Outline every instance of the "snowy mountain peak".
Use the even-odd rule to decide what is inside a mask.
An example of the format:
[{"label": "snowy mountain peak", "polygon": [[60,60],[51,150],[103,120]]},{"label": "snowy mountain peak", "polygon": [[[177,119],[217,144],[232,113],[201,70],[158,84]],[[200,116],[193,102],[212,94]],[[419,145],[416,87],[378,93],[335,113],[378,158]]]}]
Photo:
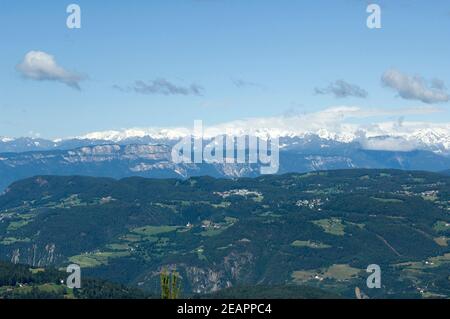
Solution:
[{"label": "snowy mountain peak", "polygon": [[[361,125],[346,123],[328,126],[312,125],[306,126],[291,119],[285,120],[262,121],[257,120],[237,121],[214,126],[203,127],[203,138],[209,139],[222,135],[231,135],[236,136],[251,135],[263,138],[276,137],[283,139],[304,139],[313,142],[317,139],[342,143],[358,142],[363,149],[377,150],[402,151],[410,151],[416,149],[428,150],[441,154],[450,154],[450,123],[437,124],[418,122],[386,122],[367,125]],[[14,147],[22,150],[43,149],[55,149],[64,145],[74,146],[113,143],[156,142],[160,143],[173,142],[190,135],[197,135],[192,128],[177,127],[179,128],[135,128],[120,130],[113,130],[94,132],[73,138],[63,138],[51,141],[32,138],[22,138],[16,139],[4,137],[0,137],[0,144],[9,146],[0,151],[16,151]]]},{"label": "snowy mountain peak", "polygon": [[108,141],[119,142],[129,139],[133,139],[140,138],[149,137],[153,139],[168,139],[170,140],[175,139],[179,139],[190,134],[189,130],[181,128],[179,129],[140,129],[134,128],[136,129],[115,130],[96,132],[89,133],[82,136],[76,137],[77,139],[100,140]]}]

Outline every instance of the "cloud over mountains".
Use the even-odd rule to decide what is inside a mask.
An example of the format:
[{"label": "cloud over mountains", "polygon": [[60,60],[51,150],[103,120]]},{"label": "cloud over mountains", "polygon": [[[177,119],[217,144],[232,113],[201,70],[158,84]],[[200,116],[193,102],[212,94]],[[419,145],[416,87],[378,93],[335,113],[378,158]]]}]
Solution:
[{"label": "cloud over mountains", "polygon": [[381,80],[384,86],[391,88],[397,92],[400,97],[410,100],[417,100],[429,104],[449,102],[450,100],[450,96],[446,89],[445,84],[442,80],[436,79],[432,80],[430,83],[422,77],[418,75],[409,75],[395,69],[390,69],[383,74]]},{"label": "cloud over mountains", "polygon": [[62,83],[72,88],[79,90],[81,89],[80,82],[84,80],[85,76],[69,71],[57,64],[55,57],[43,51],[30,51],[25,56],[23,60],[16,68],[25,78],[38,81],[53,81]]},{"label": "cloud over mountains", "polygon": [[[423,147],[441,152],[450,153],[450,123],[435,123],[406,121],[403,116],[412,115],[425,115],[441,111],[434,107],[420,107],[393,109],[364,108],[348,106],[338,106],[311,113],[292,116],[281,116],[252,118],[216,124],[209,127],[209,123],[203,123],[204,133],[204,138],[210,138],[224,134],[239,136],[248,134],[263,137],[303,137],[311,134],[316,135],[324,139],[347,143],[352,142],[358,142],[366,149],[377,150],[406,151]],[[147,136],[156,139],[178,139],[193,133],[192,128],[186,127],[174,127],[170,128],[139,128],[99,132],[93,132],[77,138],[84,139],[109,140],[117,142],[132,138],[142,138]],[[380,116],[390,118],[398,116],[399,120],[387,120],[368,124],[360,123],[355,123],[355,119],[366,119]]]}]

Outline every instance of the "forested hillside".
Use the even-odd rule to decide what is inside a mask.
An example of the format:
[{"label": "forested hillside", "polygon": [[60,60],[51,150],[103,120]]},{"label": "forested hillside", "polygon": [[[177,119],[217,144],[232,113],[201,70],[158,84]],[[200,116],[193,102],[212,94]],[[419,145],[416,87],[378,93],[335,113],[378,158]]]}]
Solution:
[{"label": "forested hillside", "polygon": [[[17,182],[10,186],[0,198],[0,258],[17,263],[25,263],[35,267],[59,267],[74,263],[80,264],[86,276],[111,280],[157,293],[159,286],[159,273],[163,267],[175,269],[181,274],[183,295],[214,293],[225,288],[238,287],[289,285],[305,285],[320,288],[333,294],[353,298],[356,286],[371,298],[418,297],[450,297],[450,247],[450,177],[439,174],[390,170],[342,170],[230,180],[201,177],[186,180],[130,178],[119,180],[104,178],[40,176]],[[379,264],[382,270],[382,289],[366,288],[366,267],[371,264]]]},{"label": "forested hillside", "polygon": [[81,289],[71,289],[67,288],[66,283],[67,273],[51,268],[32,268],[26,265],[7,263],[9,262],[0,262],[0,299],[119,299],[142,299],[155,297],[138,289],[132,288],[102,280],[98,280],[90,278],[84,278]]}]

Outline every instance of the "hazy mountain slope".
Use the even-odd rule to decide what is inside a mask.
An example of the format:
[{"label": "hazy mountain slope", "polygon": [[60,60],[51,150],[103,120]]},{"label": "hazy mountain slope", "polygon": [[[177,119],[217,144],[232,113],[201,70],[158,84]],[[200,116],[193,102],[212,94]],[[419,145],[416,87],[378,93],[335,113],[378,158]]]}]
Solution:
[{"label": "hazy mountain slope", "polygon": [[[176,164],[171,161],[171,145],[157,145],[135,144],[123,145],[109,144],[105,145],[87,146],[69,150],[37,151],[21,153],[0,153],[0,190],[4,189],[11,183],[18,180],[38,175],[79,175],[120,178],[134,176],[157,178],[184,178],[207,175],[215,177],[254,177],[260,174],[261,164]],[[321,170],[355,168],[387,168],[417,170],[442,171],[450,167],[450,157],[443,156],[427,151],[394,152],[365,150],[355,143],[340,143],[311,137],[307,139],[292,139],[284,145],[280,154],[280,164],[279,173],[302,172]]]}]

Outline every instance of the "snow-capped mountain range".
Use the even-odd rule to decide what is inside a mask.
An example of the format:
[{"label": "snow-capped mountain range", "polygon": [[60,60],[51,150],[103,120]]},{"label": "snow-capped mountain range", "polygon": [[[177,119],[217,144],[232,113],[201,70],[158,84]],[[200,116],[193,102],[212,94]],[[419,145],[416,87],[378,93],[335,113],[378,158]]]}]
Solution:
[{"label": "snow-capped mountain range", "polygon": [[[400,130],[395,128],[396,123],[385,123],[384,127],[380,126],[369,129],[364,129],[360,127],[356,129],[350,127],[346,130],[335,132],[322,128],[315,131],[268,129],[254,129],[249,132],[245,129],[222,129],[214,127],[205,129],[203,135],[206,140],[223,134],[235,136],[250,135],[261,137],[296,138],[307,138],[311,136],[316,136],[322,139],[344,143],[360,142],[363,149],[399,151],[409,151],[415,149],[424,149],[431,150],[441,153],[446,153],[450,152],[450,124],[446,124],[438,127],[434,127],[418,128],[411,127],[406,130]],[[80,136],[75,138],[79,140],[86,140],[109,141],[116,143],[126,142],[128,140],[147,138],[154,140],[178,140],[194,132],[186,128],[176,128],[174,129],[130,129],[111,131],[95,132]]]},{"label": "snow-capped mountain range", "polygon": [[[315,136],[323,140],[344,143],[359,143],[362,148],[368,150],[397,151],[427,150],[444,155],[450,155],[450,124],[438,124],[410,123],[400,124],[396,122],[388,122],[379,124],[365,126],[341,125],[334,130],[319,127],[315,130],[293,129],[282,128],[275,126],[271,128],[260,128],[253,125],[243,125],[204,127],[203,132],[204,139],[209,139],[223,134],[235,136],[251,135],[265,138],[270,137],[278,137],[282,142],[282,147],[289,147],[289,142],[300,139],[310,139]],[[197,134],[192,129],[186,128],[136,128],[130,129],[102,131],[69,138],[61,138],[50,140],[39,138],[20,138],[0,137],[0,152],[19,152],[39,150],[66,149],[84,146],[109,143],[122,144],[144,143],[163,144],[172,144],[184,137]],[[249,132],[248,127],[253,127]]]},{"label": "snow-capped mountain range", "polygon": [[202,175],[231,178],[256,176],[260,174],[261,163],[252,164],[224,163],[178,164],[173,161],[171,155],[172,146],[186,136],[202,137],[207,142],[218,136],[226,135],[238,137],[251,135],[263,138],[280,138],[279,173],[300,172],[319,170],[361,168],[390,168],[410,170],[423,170],[439,172],[450,169],[450,123],[410,122],[401,117],[396,121],[361,123],[361,119],[383,116],[424,115],[436,112],[434,108],[413,108],[397,110],[375,109],[365,109],[344,106],[331,108],[309,114],[240,120],[211,126],[197,122],[190,127],[166,128],[139,128],[93,132],[75,137],[53,139],[0,137],[0,190],[16,180],[42,174],[105,176],[119,178],[130,176],[185,178]]},{"label": "snow-capped mountain range", "polygon": [[[166,129],[132,129],[100,132],[96,132],[77,137],[51,140],[36,138],[0,138],[0,191],[16,180],[38,175],[77,175],[100,176],[118,178],[133,176],[160,178],[185,178],[204,175],[230,178],[259,176],[261,163],[253,164],[221,163],[179,164],[172,161],[171,154],[172,146],[186,136],[199,134],[187,128]],[[320,170],[360,168],[390,168],[410,170],[444,171],[450,169],[450,127],[444,124],[431,126],[417,125],[411,123],[386,123],[363,127],[348,125],[342,125],[333,130],[324,127],[306,130],[296,129],[289,130],[275,126],[271,129],[265,129],[256,125],[248,125],[253,128],[249,133],[239,122],[238,125],[223,127],[205,127],[203,134],[205,140],[224,134],[239,136],[251,134],[261,137],[278,137],[280,142],[280,154],[279,173],[304,172]]]},{"label": "snow-capped mountain range", "polygon": [[[425,119],[427,115],[444,111],[434,107],[415,107],[396,109],[382,108],[365,108],[350,106],[336,106],[310,113],[238,120],[212,125],[197,122],[190,127],[150,128],[136,128],[93,132],[73,137],[48,140],[36,138],[22,138],[0,137],[0,152],[53,149],[66,149],[88,145],[111,143],[123,144],[144,143],[153,143],[170,144],[188,135],[201,135],[206,140],[223,134],[236,136],[251,135],[264,138],[269,137],[278,137],[286,143],[303,139],[310,139],[315,136],[322,140],[343,143],[359,143],[362,149],[371,150],[396,151],[427,150],[446,155],[450,154],[450,122],[442,123],[419,121],[406,121],[404,116],[414,116]],[[375,122],[375,118],[394,118],[399,118],[394,121]]]}]

